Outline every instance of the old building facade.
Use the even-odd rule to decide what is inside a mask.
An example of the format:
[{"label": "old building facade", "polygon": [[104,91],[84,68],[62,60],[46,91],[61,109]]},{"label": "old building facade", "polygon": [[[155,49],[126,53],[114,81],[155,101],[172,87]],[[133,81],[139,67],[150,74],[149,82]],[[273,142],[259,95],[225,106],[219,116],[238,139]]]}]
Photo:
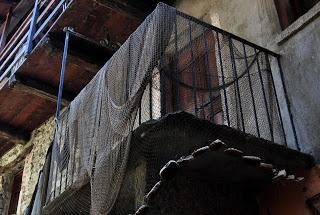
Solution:
[{"label": "old building facade", "polygon": [[[302,152],[312,155],[316,161],[320,161],[320,134],[317,130],[320,120],[320,100],[318,95],[320,91],[319,83],[320,79],[319,67],[320,57],[319,49],[320,45],[320,2],[315,0],[305,1],[255,0],[233,0],[229,1],[217,0],[178,0],[171,4],[181,11],[205,22],[280,54],[283,76],[276,80],[279,86],[284,84],[285,90],[281,86],[279,97],[285,130],[289,148],[297,149],[297,143]],[[29,131],[30,138],[20,143],[16,143],[7,150],[3,149],[3,153],[0,158],[0,214],[15,214],[12,210],[16,210],[17,214],[24,214],[32,199],[39,176],[46,159],[47,152],[54,138],[55,122],[54,117],[55,103],[46,104],[37,105],[32,108],[52,109],[51,113],[46,113],[37,124],[36,128]],[[270,207],[274,212],[269,214],[300,214],[313,214],[310,207],[304,202],[320,192],[320,171],[317,166],[305,174],[306,180],[304,186],[272,187],[261,197]],[[155,5],[155,0],[143,11],[144,5],[138,1],[131,6],[127,1],[88,0],[94,9],[83,16],[86,20],[86,26],[97,19],[93,13],[104,11],[96,8],[103,7],[130,8],[131,14],[122,17],[116,13],[109,16],[117,17],[106,21],[120,22],[106,25],[111,28],[98,31],[102,35],[107,35],[111,37],[110,42],[122,44],[140,23],[142,19],[136,18],[139,13],[145,14],[151,12]],[[86,58],[86,64],[83,59],[75,54],[72,58],[74,67],[69,70],[77,71],[84,64],[87,70],[99,70],[101,64],[93,64]],[[79,81],[79,85],[72,83],[76,76],[68,78],[67,91],[76,95],[94,75],[90,74]],[[86,33],[86,28],[76,27],[77,32],[89,38],[90,45],[101,42],[101,35],[93,39],[97,27],[91,31]],[[289,199],[280,204],[271,197],[278,189],[283,189],[282,199]],[[74,0],[78,3],[72,9],[69,16],[75,19],[77,11],[84,8],[80,1]],[[63,49],[56,53],[55,46],[49,52],[48,56],[61,60]],[[28,65],[25,70],[39,66],[41,62],[32,64],[31,60],[23,63]],[[57,87],[59,80],[56,76],[48,77],[56,82],[50,80],[46,82]],[[28,124],[31,120],[32,114],[24,120],[19,118],[21,123]],[[0,90],[3,90],[6,79],[0,81]],[[278,67],[277,62],[271,60],[271,68]],[[33,5],[22,7],[29,12]],[[7,100],[2,96],[0,106]],[[293,195],[300,195],[301,198],[289,198]],[[117,25],[126,26],[132,29],[126,29]],[[53,37],[62,37],[57,32]],[[291,207],[291,203],[296,203],[297,207]],[[23,105],[28,106],[28,101],[24,101]],[[23,25],[20,20],[16,26]],[[6,112],[0,108],[4,116]],[[4,30],[6,22],[2,23]],[[59,71],[60,65],[55,65]],[[22,0],[19,4],[26,4]],[[96,41],[91,43],[91,38]],[[18,123],[11,120],[12,124]],[[18,14],[19,10],[13,10]],[[62,15],[62,19],[68,19]],[[98,22],[104,22],[103,18]],[[15,115],[19,116],[19,110]],[[266,214],[265,210],[260,214]],[[105,33],[109,30],[114,32]],[[37,53],[38,57],[43,55]],[[17,186],[18,191],[14,191]]]}]

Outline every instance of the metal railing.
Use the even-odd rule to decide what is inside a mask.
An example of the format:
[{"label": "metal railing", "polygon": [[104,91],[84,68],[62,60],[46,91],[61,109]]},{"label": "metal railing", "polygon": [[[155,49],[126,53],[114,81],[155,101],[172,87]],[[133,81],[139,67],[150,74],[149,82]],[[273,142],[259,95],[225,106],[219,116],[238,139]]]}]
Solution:
[{"label": "metal railing", "polygon": [[206,119],[218,124],[222,124],[270,141],[276,143],[294,148],[300,151],[299,145],[288,99],[279,55],[244,39],[178,11],[177,12],[177,19],[185,19],[185,27],[175,27],[174,37],[167,48],[172,52],[166,54],[159,66],[159,72],[155,73],[152,80],[147,87],[138,112],[137,122],[138,126],[143,122],[151,119],[155,119],[171,112],[180,111],[187,111],[200,118]]},{"label": "metal railing", "polygon": [[30,12],[20,26],[16,31],[0,53],[0,82],[5,78],[10,78],[24,62],[26,58],[34,49],[45,37],[71,2],[72,1],[66,0],[35,0],[35,4],[32,11]]}]

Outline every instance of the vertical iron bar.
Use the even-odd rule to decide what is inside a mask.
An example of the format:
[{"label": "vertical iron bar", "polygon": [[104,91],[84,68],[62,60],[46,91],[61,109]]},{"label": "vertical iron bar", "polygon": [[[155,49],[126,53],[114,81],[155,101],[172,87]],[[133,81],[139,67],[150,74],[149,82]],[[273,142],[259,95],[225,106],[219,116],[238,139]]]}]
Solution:
[{"label": "vertical iron bar", "polygon": [[[74,174],[76,170],[76,146],[77,138],[75,142],[74,140],[73,149],[73,159],[72,166],[72,170],[71,174],[72,172],[71,179],[71,185],[74,181]],[[77,132],[75,136],[77,137],[78,133]]]},{"label": "vertical iron bar", "polygon": [[53,144],[51,144],[50,162],[50,169],[49,180],[48,184],[49,183],[47,187],[47,190],[46,203],[50,202],[52,196],[51,194],[53,182],[53,178],[54,174],[53,176],[54,166],[54,162],[52,158],[53,154]]},{"label": "vertical iron bar", "polygon": [[[53,196],[53,200],[56,196],[57,183],[58,175],[58,166],[57,162],[56,162],[53,161],[53,165],[56,167],[54,168],[55,170],[55,176],[54,185]],[[56,142],[54,139],[53,148],[54,149],[55,149],[54,146],[55,148],[54,144],[56,144]],[[58,132],[57,129],[58,129],[56,126],[56,132]],[[53,151],[53,153],[56,153],[56,151]],[[54,164],[54,163],[56,164],[55,166]]]},{"label": "vertical iron bar", "polygon": [[165,67],[164,66],[164,59],[161,57],[159,61],[158,67],[160,76],[160,107],[161,105],[160,112],[161,116],[164,116],[167,112],[167,103],[166,92],[167,88],[166,77],[165,73],[167,68]]},{"label": "vertical iron bar", "polygon": [[266,53],[265,52],[266,63],[267,61],[268,70],[269,70],[272,83],[272,87],[274,91],[276,102],[277,108],[279,115],[281,127],[284,137],[285,142],[285,146],[287,146],[287,144],[286,133],[285,133],[283,121],[280,107],[278,98],[276,90],[274,81],[272,72],[270,67],[270,63],[268,58],[268,54]]},{"label": "vertical iron bar", "polygon": [[[57,195],[57,197],[60,193],[61,183],[61,174],[60,170],[58,173],[59,166],[57,161],[56,164],[56,173],[55,186],[54,199],[56,196],[56,189],[58,194]],[[57,185],[58,177],[59,173],[60,175],[60,177],[59,182],[60,180],[59,193],[58,190]],[[58,136],[60,137],[57,141],[61,142],[61,136],[61,135]],[[58,130],[58,127],[56,127],[57,129],[56,133],[60,132]],[[57,142],[53,143],[56,144],[57,144]],[[58,153],[57,151],[54,153]],[[58,149],[56,148],[55,148],[56,150]],[[60,130],[61,133],[62,131]],[[56,147],[58,147],[57,145]]]},{"label": "vertical iron bar", "polygon": [[190,51],[192,63],[192,86],[193,96],[194,102],[195,116],[198,116],[198,112],[197,114],[198,108],[197,101],[196,84],[196,75],[195,64],[195,60],[193,50],[192,33],[192,27],[190,19],[189,22],[189,33]]},{"label": "vertical iron bar", "polygon": [[130,92],[129,91],[131,90],[129,84],[130,75],[131,63],[131,52],[132,46],[131,48],[132,43],[131,41],[132,37],[131,36],[127,39],[129,40],[128,42],[129,46],[128,55],[128,62],[127,60],[128,64],[127,68],[126,85],[126,98],[128,99],[130,95]]},{"label": "vertical iron bar", "polygon": [[73,127],[74,131],[74,138],[72,139],[73,143],[73,161],[72,170],[73,168],[72,173],[72,178],[71,183],[75,182],[74,181],[75,171],[77,171],[76,158],[77,153],[76,146],[77,142],[78,144],[78,124],[79,126],[78,121],[77,119],[74,123],[73,121],[74,125]]},{"label": "vertical iron bar", "polygon": [[29,32],[28,35],[26,51],[27,54],[30,54],[33,48],[33,39],[36,28],[37,21],[39,13],[39,0],[35,0],[35,2],[33,12],[32,18],[30,24]]},{"label": "vertical iron bar", "polygon": [[239,111],[238,113],[239,107],[237,106],[239,106],[238,102],[237,93],[236,83],[235,82],[231,85],[233,85],[233,90],[235,102],[235,108],[236,112],[235,110],[236,114],[235,112],[236,116],[235,115],[236,119],[236,129],[239,129],[240,127],[240,123],[239,123],[241,120],[241,118],[239,118]]},{"label": "vertical iron bar", "polygon": [[176,84],[174,84],[175,88],[175,98],[174,111],[176,111],[180,110],[180,82],[179,65],[179,60],[178,43],[178,37],[177,20],[177,16],[175,16],[175,51],[175,63],[176,69],[175,67],[176,73]]},{"label": "vertical iron bar", "polygon": [[41,204],[42,207],[46,204],[48,193],[50,185],[49,182],[50,182],[51,164],[52,149],[52,145],[51,145],[48,150],[48,152],[46,158],[46,162],[44,168],[45,176],[44,174],[43,194],[42,192],[43,198]]},{"label": "vertical iron bar", "polygon": [[[66,168],[66,172],[65,185],[65,189],[67,188],[68,180],[68,175],[69,169],[70,159],[71,161],[70,157],[70,153],[69,152],[69,157],[68,162]],[[65,136],[65,140],[68,136],[67,142],[68,140],[69,147],[70,145],[70,141],[69,143],[70,138],[68,137],[70,137],[68,133],[67,135],[67,131],[69,134],[69,127],[67,128],[68,125],[67,124],[68,120],[67,120],[65,128],[65,133],[66,131]],[[66,140],[65,141],[66,143]],[[65,145],[64,146],[65,148]]]},{"label": "vertical iron bar", "polygon": [[280,60],[280,57],[277,57],[277,61],[279,69],[281,80],[284,92],[285,98],[287,105],[289,113],[289,116],[291,124],[292,127],[295,140],[296,147],[298,151],[302,151],[301,150],[298,140],[295,125],[293,119],[292,111],[291,110],[291,106],[288,95],[286,88],[285,82],[284,80],[284,76]]},{"label": "vertical iron bar", "polygon": [[214,114],[215,116],[214,107],[214,103],[213,105],[214,100],[211,89],[211,82],[212,84],[211,76],[210,72],[211,72],[209,65],[209,60],[208,51],[209,53],[208,46],[206,33],[207,27],[206,29],[203,25],[203,36],[205,48],[205,71],[207,86],[209,89],[210,106],[211,110],[211,114],[213,114],[213,121],[214,119]]},{"label": "vertical iron bar", "polygon": [[59,120],[61,108],[62,96],[63,86],[64,80],[64,76],[66,67],[68,51],[69,35],[69,31],[70,30],[66,29],[66,33],[65,40],[63,56],[61,67],[60,81],[59,86],[58,99],[57,104],[56,119]]},{"label": "vertical iron bar", "polygon": [[224,73],[223,64],[221,51],[221,47],[220,43],[219,34],[220,33],[216,32],[217,41],[218,45],[218,51],[220,64],[221,74],[222,78],[221,76],[222,81],[223,87],[222,86],[223,90],[225,103],[226,114],[227,118],[227,125],[230,126],[229,110],[228,107],[227,95],[226,90]]},{"label": "vertical iron bar", "polygon": [[151,73],[151,78],[149,84],[149,110],[150,120],[153,119],[153,108],[152,104],[153,106],[152,99],[152,86],[153,78]]},{"label": "vertical iron bar", "polygon": [[62,186],[63,172],[63,170],[61,170],[60,173],[60,180],[59,178],[60,183],[58,195],[60,195],[61,194]]},{"label": "vertical iron bar", "polygon": [[256,49],[254,48],[255,55],[257,58],[256,57],[257,62],[258,72],[261,86],[263,94],[264,101],[267,115],[268,122],[271,135],[271,141],[274,142],[273,128],[271,122],[270,116],[269,113],[267,100],[264,86],[263,79],[262,75],[259,61],[259,57]]},{"label": "vertical iron bar", "polygon": [[255,123],[258,137],[260,137],[260,131],[259,127],[257,114],[255,101],[254,96],[252,85],[252,83],[251,79],[249,66],[247,56],[245,45],[246,44],[242,43],[244,55],[246,67],[247,72],[248,76],[249,85],[251,97],[254,113]]},{"label": "vertical iron bar", "polygon": [[166,91],[165,93],[166,87],[166,82],[165,78],[166,78],[164,74],[165,73],[164,69],[160,66],[160,92],[161,100],[160,98],[161,102],[161,116],[164,116],[165,115],[167,111],[166,110],[166,104],[167,106],[166,101],[167,103],[166,98]]},{"label": "vertical iron bar", "polygon": [[141,112],[142,104],[141,106],[142,101],[142,97],[139,103],[138,117],[138,123],[140,126],[142,121],[141,120]]},{"label": "vertical iron bar", "polygon": [[[233,47],[233,43],[231,37],[228,37],[229,43],[230,54],[232,66],[233,72],[233,74],[236,80],[236,84],[237,94],[239,102],[240,118],[241,116],[242,131],[245,132],[245,127],[243,113],[241,101],[240,89],[239,84],[237,69],[236,64],[234,53]],[[235,103],[238,104],[238,102]],[[238,110],[237,111],[238,113]]]},{"label": "vertical iron bar", "polygon": [[69,176],[68,178],[69,171],[69,167],[70,161],[69,159],[67,166],[66,167],[66,172],[65,185],[65,190],[67,188],[68,184],[68,180]]}]

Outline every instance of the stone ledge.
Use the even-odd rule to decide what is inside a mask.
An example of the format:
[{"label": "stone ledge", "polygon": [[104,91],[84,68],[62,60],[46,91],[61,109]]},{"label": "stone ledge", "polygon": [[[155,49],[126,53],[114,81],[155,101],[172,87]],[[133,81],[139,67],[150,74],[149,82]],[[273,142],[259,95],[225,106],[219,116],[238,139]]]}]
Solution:
[{"label": "stone ledge", "polygon": [[275,42],[279,45],[283,44],[285,42],[293,36],[300,31],[311,22],[317,18],[320,14],[320,2],[318,3],[306,13],[302,16],[300,17],[294,22],[284,30],[275,38]]}]

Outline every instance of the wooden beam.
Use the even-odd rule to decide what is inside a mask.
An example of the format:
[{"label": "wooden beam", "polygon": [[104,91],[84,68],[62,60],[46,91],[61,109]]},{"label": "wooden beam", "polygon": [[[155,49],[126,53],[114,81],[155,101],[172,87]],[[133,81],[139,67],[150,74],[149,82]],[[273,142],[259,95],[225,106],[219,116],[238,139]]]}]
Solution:
[{"label": "wooden beam", "polygon": [[[34,1],[26,0],[21,0],[15,8],[14,7],[12,19],[11,22],[11,24],[9,25],[7,33],[10,34],[15,30],[17,26],[20,22],[25,16],[32,8]],[[2,33],[4,26],[4,25],[1,25],[0,30]]]},{"label": "wooden beam", "polygon": [[143,19],[154,10],[157,5],[157,3],[161,2],[165,3],[169,5],[173,5],[175,1],[173,0],[164,0],[160,1],[156,0],[150,0],[146,1],[140,0],[96,0],[96,2],[107,7],[133,17]]},{"label": "wooden beam", "polygon": [[[15,81],[11,84],[14,88],[15,89],[26,93],[31,94],[49,101],[56,103],[57,101],[58,89],[57,89],[39,81],[32,79],[28,77],[19,76],[15,75]],[[62,106],[66,106],[74,99],[76,95],[64,91],[63,93]]]},{"label": "wooden beam", "polygon": [[[23,84],[19,82],[17,82],[14,84],[14,88],[20,91],[22,91],[26,93],[31,94],[44,99],[52,102],[56,102],[57,100],[57,96],[53,95],[42,90],[37,89],[33,87],[26,85]],[[62,101],[62,105],[65,106],[67,106],[69,103],[70,102],[64,99]]]},{"label": "wooden beam", "polygon": [[8,31],[11,21],[12,13],[12,9],[13,11],[12,7],[10,7],[9,12],[7,14],[3,29],[2,30],[0,45],[0,52],[5,46],[7,41]]},{"label": "wooden beam", "polygon": [[9,5],[14,4],[15,4],[19,1],[17,0],[0,0],[0,3],[7,4],[11,4]]},{"label": "wooden beam", "polygon": [[34,46],[33,41],[34,36],[36,32],[36,27],[39,14],[39,9],[40,5],[39,4],[39,0],[35,0],[33,11],[32,20],[31,18],[30,27],[28,33],[28,37],[26,45],[26,50],[27,54],[30,54]]},{"label": "wooden beam", "polygon": [[[90,38],[86,36],[74,31],[70,31],[69,48],[68,55],[78,58],[90,64],[98,66],[99,68],[105,64],[107,60],[111,58],[114,53],[119,49],[119,45],[111,43],[105,46],[101,45]],[[49,41],[46,45],[58,50],[62,52],[64,47],[64,40],[65,34],[61,32],[56,33],[50,33],[48,40]]]},{"label": "wooden beam", "polygon": [[6,124],[2,123],[0,123],[0,139],[6,140],[16,144],[21,144],[23,145],[27,143],[27,142],[30,138],[30,133],[21,129],[18,129]]}]

